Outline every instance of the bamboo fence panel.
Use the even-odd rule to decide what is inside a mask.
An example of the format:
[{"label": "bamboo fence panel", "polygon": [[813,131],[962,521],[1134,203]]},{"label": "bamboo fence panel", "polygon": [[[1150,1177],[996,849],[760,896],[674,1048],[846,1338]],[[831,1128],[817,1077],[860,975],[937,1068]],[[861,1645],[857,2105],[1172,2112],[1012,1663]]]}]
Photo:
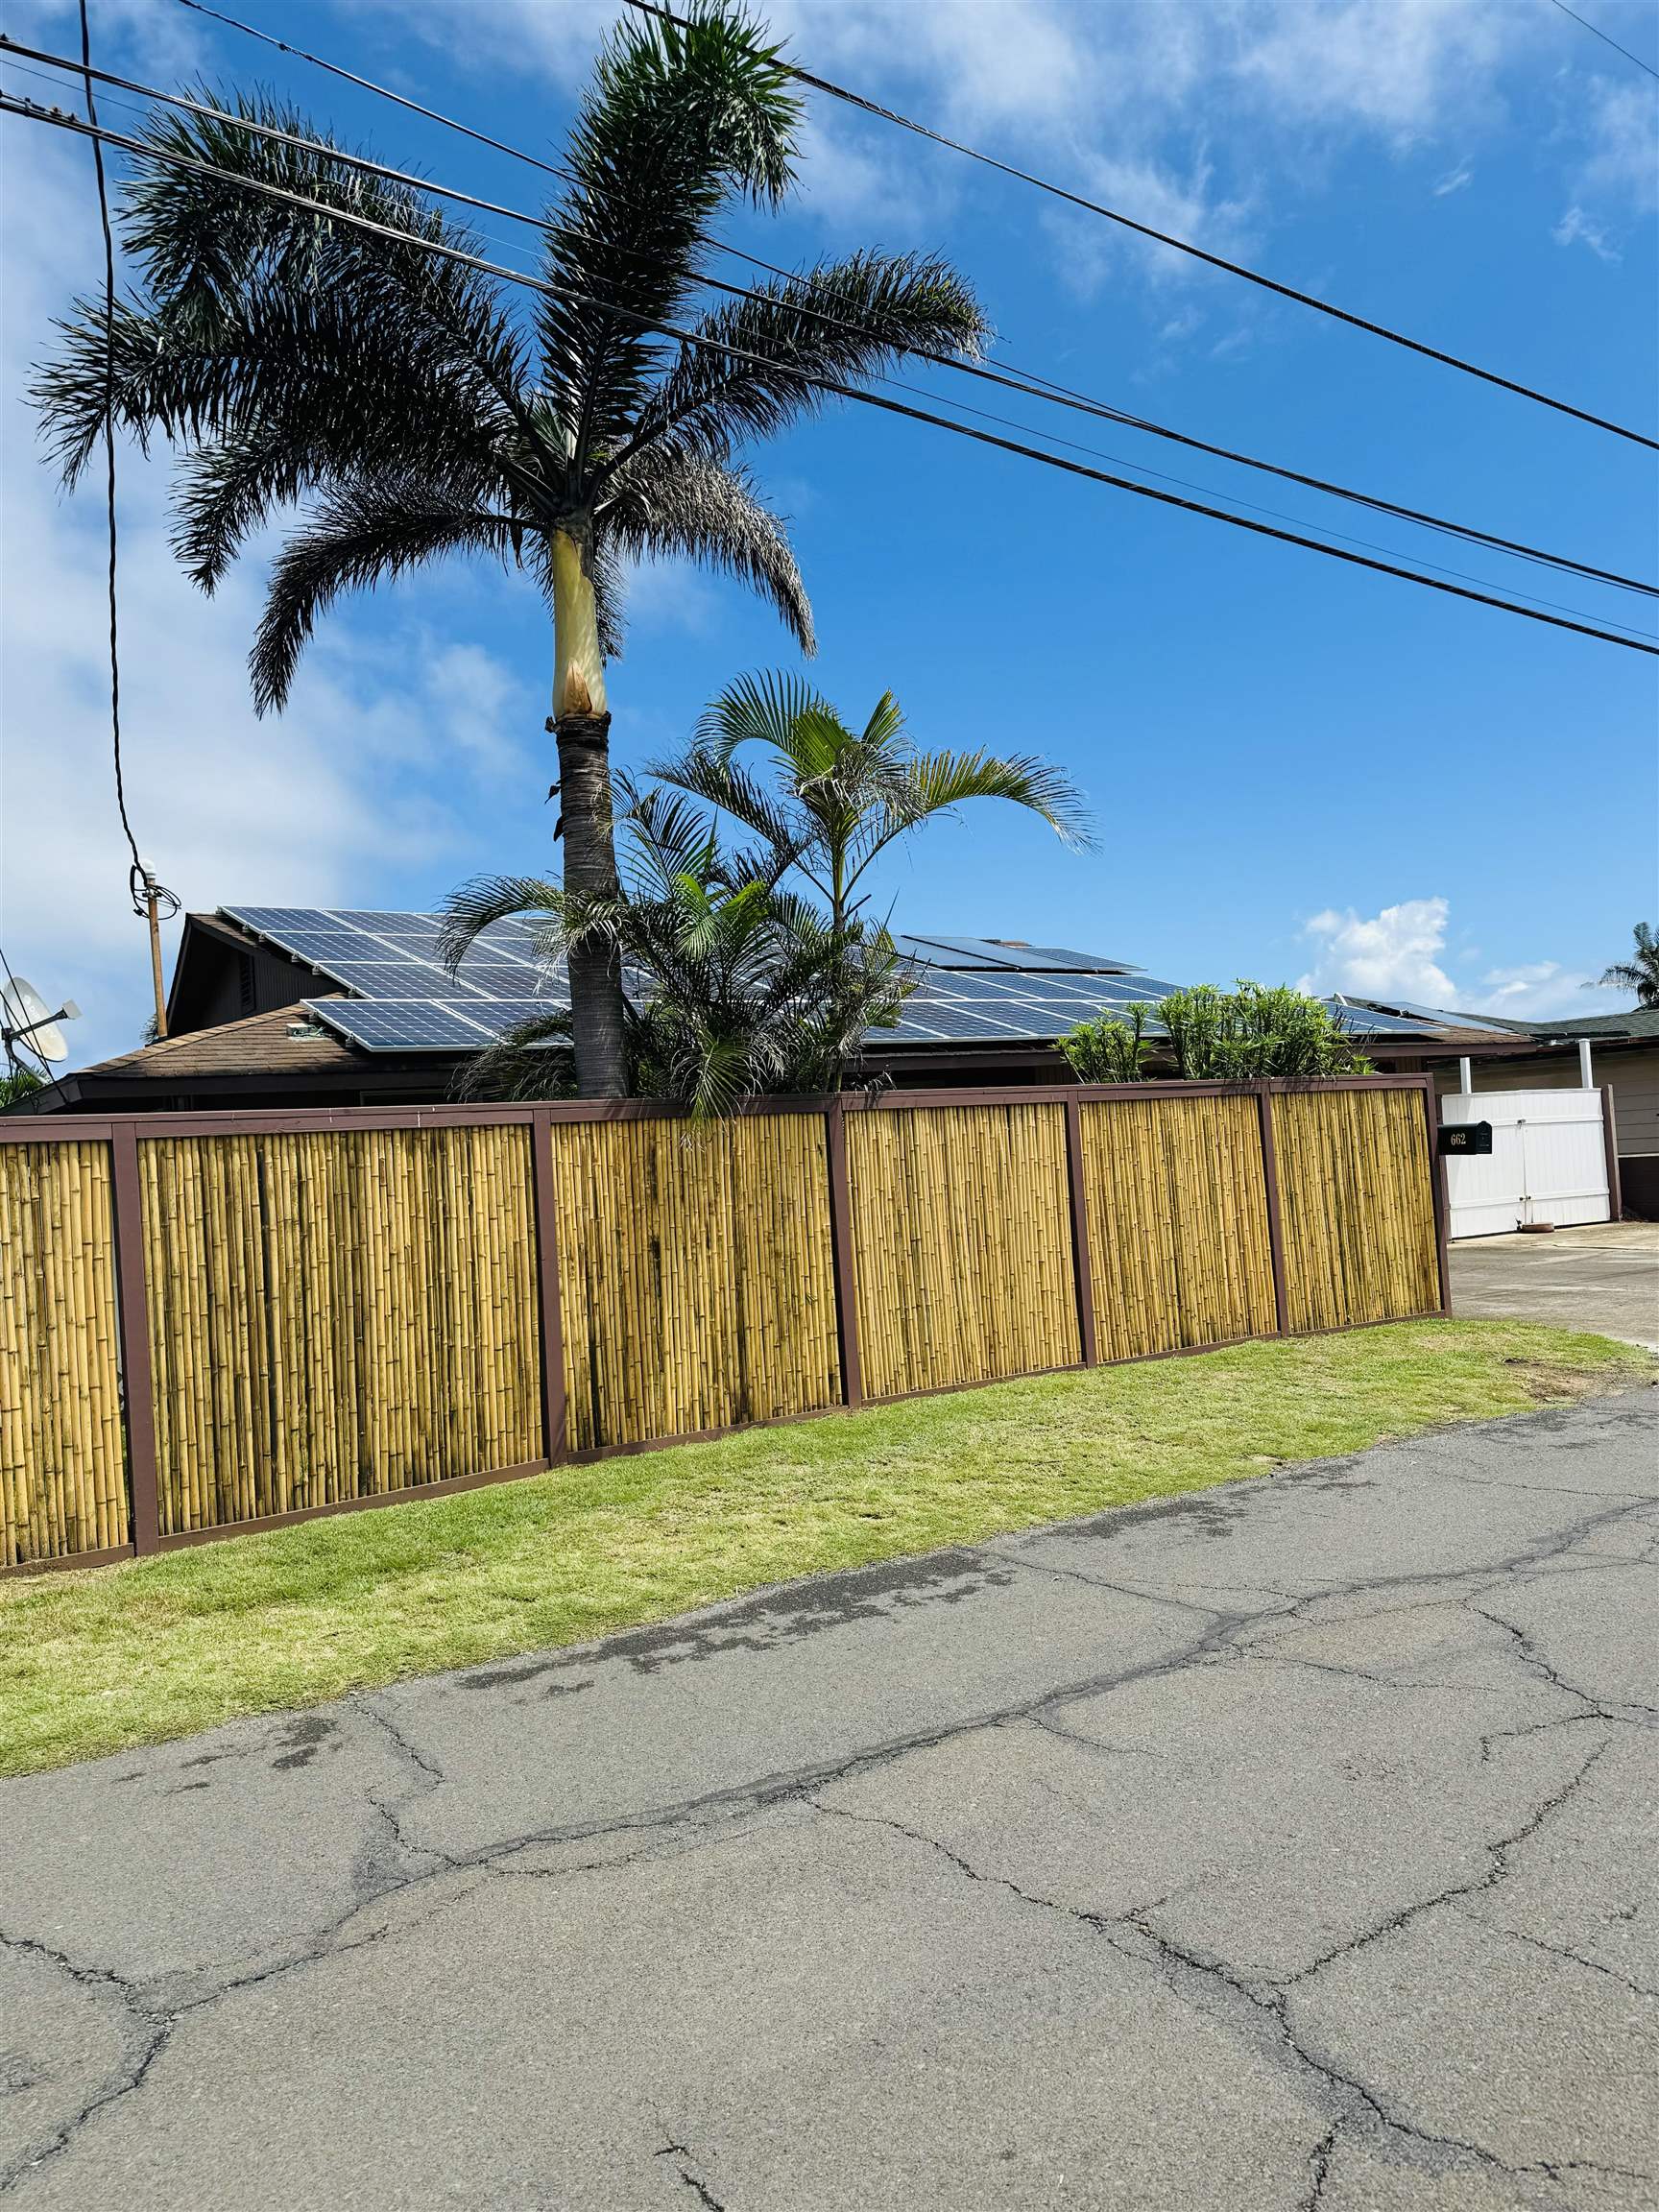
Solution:
[{"label": "bamboo fence panel", "polygon": [[864,1111],[848,1117],[846,1130],[859,1344],[865,1392],[877,1398],[1074,1365],[1081,1359],[1069,1192],[1065,1110],[1058,1102]]},{"label": "bamboo fence panel", "polygon": [[1276,1333],[1277,1324],[1259,1104],[1252,1096],[1126,1098],[1080,1107],[1096,1332],[1100,1358],[1111,1360]]},{"label": "bamboo fence panel", "polygon": [[827,1126],[822,1115],[749,1116],[714,1127],[694,1127],[683,1119],[555,1123],[552,1135],[569,1443],[576,1450],[646,1441],[822,1409],[843,1402],[830,1213]]},{"label": "bamboo fence panel", "polygon": [[1438,1311],[1441,1304],[1429,1137],[1420,1090],[1294,1091],[1274,1096],[1272,1113],[1280,1186],[1289,1326],[1293,1331],[1326,1330]]},{"label": "bamboo fence panel", "polygon": [[125,1546],[130,1535],[116,1323],[111,1165],[107,1143],[77,1142],[0,1146],[0,1567]]},{"label": "bamboo fence panel", "polygon": [[543,1455],[528,1128],[479,1127],[142,1139],[138,1146],[143,1247],[149,1298],[160,1525],[163,1534],[215,1527],[537,1460]]}]

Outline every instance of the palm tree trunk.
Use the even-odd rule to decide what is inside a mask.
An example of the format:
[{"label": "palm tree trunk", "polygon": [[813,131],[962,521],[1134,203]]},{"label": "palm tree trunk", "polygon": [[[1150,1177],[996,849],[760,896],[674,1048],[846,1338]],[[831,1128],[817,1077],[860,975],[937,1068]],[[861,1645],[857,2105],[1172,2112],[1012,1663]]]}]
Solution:
[{"label": "palm tree trunk", "polygon": [[[563,531],[552,536],[556,668],[551,723],[558,746],[565,890],[592,897],[613,898],[617,891],[609,752],[610,723],[592,586],[576,542]],[[576,1085],[583,1097],[620,1097],[628,1092],[620,959],[614,949],[588,948],[571,951],[568,963]]]}]

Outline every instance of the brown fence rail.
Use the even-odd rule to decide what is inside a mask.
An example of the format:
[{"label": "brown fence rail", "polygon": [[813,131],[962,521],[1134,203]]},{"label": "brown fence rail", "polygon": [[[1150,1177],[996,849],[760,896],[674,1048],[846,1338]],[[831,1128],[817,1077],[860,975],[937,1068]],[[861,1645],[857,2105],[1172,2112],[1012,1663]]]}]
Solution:
[{"label": "brown fence rail", "polygon": [[650,1103],[0,1118],[0,1572],[85,1564],[540,1470],[553,1463],[1006,1377],[1446,1311],[1445,1205],[1429,1078],[1367,1077],[1327,1083],[1039,1088],[756,1101],[734,1121],[706,1129]]}]

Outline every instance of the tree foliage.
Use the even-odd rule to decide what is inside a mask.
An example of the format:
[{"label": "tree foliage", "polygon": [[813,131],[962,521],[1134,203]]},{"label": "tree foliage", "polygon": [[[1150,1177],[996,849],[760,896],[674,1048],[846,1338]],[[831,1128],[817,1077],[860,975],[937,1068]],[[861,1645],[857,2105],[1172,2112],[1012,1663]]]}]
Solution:
[{"label": "tree foliage", "polygon": [[[533,920],[539,954],[551,965],[584,945],[602,944],[618,953],[627,986],[626,1033],[632,1089],[639,1094],[680,1101],[704,1120],[730,1115],[744,1097],[760,1093],[835,1091],[863,1071],[866,1031],[893,1025],[914,978],[886,931],[853,923],[837,929],[812,905],[722,852],[711,820],[682,796],[661,789],[641,791],[621,779],[617,821],[627,880],[623,897],[592,900],[538,878],[480,878],[447,902],[442,950],[453,970],[485,928],[509,916]],[[463,1082],[466,1096],[519,1098],[568,1095],[572,1085],[568,1014],[559,1009],[512,1029],[469,1065]]]},{"label": "tree foliage", "polygon": [[1127,1019],[1105,1018],[1077,1024],[1061,1042],[1066,1057],[1082,1081],[1094,1083],[1119,1083],[1142,1079],[1152,1072],[1154,1062],[1172,1063],[1174,1074],[1182,1079],[1216,1081],[1330,1077],[1366,1072],[1370,1065],[1323,1002],[1296,990],[1240,981],[1231,994],[1209,985],[1175,991],[1155,1004],[1137,1002],[1124,1009]]},{"label": "tree foliage", "polygon": [[1649,924],[1638,923],[1633,929],[1633,947],[1630,958],[1609,964],[1598,980],[1599,987],[1613,987],[1634,992],[1640,1008],[1659,1008],[1659,941]]},{"label": "tree foliage", "polygon": [[[875,861],[892,845],[973,800],[1000,799],[1037,814],[1070,844],[1087,843],[1087,815],[1070,779],[1034,755],[1001,757],[984,750],[924,750],[912,739],[897,698],[884,691],[863,727],[854,729],[823,696],[794,674],[772,672],[742,677],[711,703],[685,753],[652,764],[651,775],[717,808],[757,840],[747,858],[753,872],[781,881],[795,872],[825,900],[833,926],[844,926],[864,902],[858,888]],[[765,757],[758,774],[740,756],[752,747]]]}]

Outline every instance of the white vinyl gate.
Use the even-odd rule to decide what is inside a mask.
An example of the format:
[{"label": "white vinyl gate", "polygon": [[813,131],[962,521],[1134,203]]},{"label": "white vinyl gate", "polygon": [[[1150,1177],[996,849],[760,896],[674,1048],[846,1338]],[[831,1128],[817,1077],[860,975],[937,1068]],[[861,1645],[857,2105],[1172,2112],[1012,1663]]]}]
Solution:
[{"label": "white vinyl gate", "polygon": [[1447,1094],[1439,1100],[1443,1124],[1489,1120],[1494,1137],[1491,1154],[1447,1157],[1449,1236],[1454,1239],[1509,1232],[1528,1223],[1551,1223],[1557,1227],[1605,1221],[1611,1216],[1602,1097],[1599,1090],[1549,1090]]}]

